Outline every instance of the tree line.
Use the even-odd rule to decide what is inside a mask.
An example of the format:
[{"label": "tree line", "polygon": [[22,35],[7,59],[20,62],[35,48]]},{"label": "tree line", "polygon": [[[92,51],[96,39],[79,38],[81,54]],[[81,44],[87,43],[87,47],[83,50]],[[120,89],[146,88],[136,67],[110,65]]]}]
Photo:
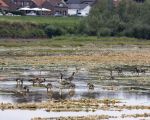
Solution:
[{"label": "tree line", "polygon": [[80,33],[95,36],[95,35],[99,37],[104,36],[122,36],[133,37],[137,38],[150,39],[150,0],[145,0],[145,2],[141,3],[142,2],[139,3],[133,0],[121,0],[119,4],[116,7],[113,3],[113,0],[98,0],[91,10],[89,16],[82,21],[79,29]]},{"label": "tree line", "polygon": [[[96,37],[113,36],[118,37],[122,36],[138,38],[146,39],[150,39],[150,0],[145,0],[145,2],[141,2],[139,3],[134,0],[121,0],[119,4],[118,5],[114,5],[112,0],[97,0],[97,2],[92,8],[90,12],[89,16],[88,16],[84,18],[78,17],[80,18],[73,18],[71,19],[75,21],[72,25],[68,25],[69,21],[68,21],[67,17],[63,19],[67,22],[62,22],[62,18],[58,19],[59,23],[58,25],[55,19],[56,18],[44,18],[48,21],[54,20],[53,21],[55,22],[52,23],[40,23],[24,22],[20,20],[19,22],[12,22],[11,19],[6,21],[0,21],[0,38],[50,38],[54,36],[69,35],[77,35],[98,36]],[[39,17],[35,20],[40,19]]]}]

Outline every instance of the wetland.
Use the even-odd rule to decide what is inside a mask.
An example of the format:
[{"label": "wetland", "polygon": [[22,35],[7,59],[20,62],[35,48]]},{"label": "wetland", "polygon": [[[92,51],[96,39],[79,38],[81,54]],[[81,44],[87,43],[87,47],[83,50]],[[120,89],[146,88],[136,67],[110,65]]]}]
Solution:
[{"label": "wetland", "polygon": [[[150,52],[149,41],[139,42],[133,39],[133,43],[129,42],[124,37],[120,42],[116,43],[112,40],[108,42],[96,39],[92,41],[86,40],[79,41],[74,38],[70,41],[63,40],[59,38],[55,38],[55,40],[0,40],[0,110],[0,115],[3,120],[8,120],[12,119],[17,120],[67,120],[96,120],[100,119],[117,120],[146,120],[150,119]],[[69,80],[73,72],[76,72],[70,82],[65,85],[60,83],[62,73],[65,80]],[[88,83],[89,83],[95,86],[92,90],[88,85]],[[47,88],[49,82],[52,86],[48,91]],[[34,80],[36,84],[32,84]],[[70,84],[74,86],[70,88]],[[29,88],[29,92],[25,90]],[[7,44],[4,42],[7,41]]]}]

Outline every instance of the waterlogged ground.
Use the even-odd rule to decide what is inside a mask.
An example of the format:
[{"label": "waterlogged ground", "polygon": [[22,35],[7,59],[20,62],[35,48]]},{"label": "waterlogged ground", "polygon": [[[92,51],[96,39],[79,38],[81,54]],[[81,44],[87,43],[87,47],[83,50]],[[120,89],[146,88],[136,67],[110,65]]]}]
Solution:
[{"label": "waterlogged ground", "polygon": [[[38,102],[45,101],[48,99],[53,99],[57,100],[61,98],[62,99],[69,99],[92,98],[97,98],[101,99],[106,98],[119,99],[124,100],[132,104],[136,102],[138,103],[139,102],[143,104],[148,104],[150,99],[150,86],[149,81],[144,79],[148,79],[149,75],[149,71],[147,71],[147,73],[139,75],[138,77],[136,73],[125,72],[120,76],[119,77],[115,70],[113,73],[115,77],[114,81],[110,79],[109,71],[105,70],[104,68],[96,69],[85,68],[81,67],[82,68],[78,69],[75,67],[57,66],[53,65],[48,67],[44,69],[44,68],[37,70],[34,68],[29,67],[27,68],[25,67],[21,68],[11,67],[7,68],[3,67],[3,70],[1,70],[3,77],[1,77],[0,86],[1,93],[0,96],[0,102],[20,103],[25,102]],[[61,86],[59,82],[60,78],[60,74],[61,72],[66,75],[65,76],[65,77],[69,76],[73,73],[71,72],[76,72],[75,77],[74,75],[74,80],[72,82],[77,86],[73,89],[71,89],[62,85]],[[33,83],[28,81],[28,80],[35,77],[38,77],[42,79],[45,78],[46,80],[47,81],[40,85],[36,84],[34,87],[32,84]],[[13,92],[17,91],[21,91],[22,87],[26,85],[29,86],[30,91],[31,92],[26,95],[21,95]],[[47,94],[47,91],[44,85],[45,85],[50,82],[53,86],[52,90],[52,94]],[[87,86],[87,82],[93,83],[95,86],[94,90],[89,90]],[[24,80],[23,86],[19,85],[17,85],[16,78],[19,78]]]},{"label": "waterlogged ground", "polygon": [[[14,47],[8,48],[0,46],[0,64],[1,62],[0,71],[0,109],[1,107],[0,115],[3,120],[8,120],[12,119],[17,120],[39,120],[43,119],[48,120],[51,118],[56,119],[72,119],[95,120],[99,119],[120,120],[150,120],[150,70],[150,59],[149,46],[140,46],[135,45],[125,46],[116,45],[112,46],[101,46],[99,47],[94,44],[90,44],[82,47],[51,47],[53,48],[45,47]],[[75,72],[74,80],[72,82],[75,86],[75,88],[69,88],[66,86],[60,85],[59,81],[60,79],[60,73],[64,73],[64,78],[70,77],[73,72]],[[37,84],[33,86],[28,80],[37,77],[42,79],[46,78],[46,81],[40,85]],[[48,93],[45,87],[50,82],[53,86],[51,90]],[[24,79],[23,85],[17,85],[16,78]],[[135,66],[139,69],[144,69],[146,73],[140,72],[139,74],[134,71]],[[30,91],[27,94],[23,93],[23,86],[28,86]],[[89,90],[87,84],[87,83],[91,83],[95,86],[94,90]],[[118,67],[123,69],[122,73],[118,73],[116,68]],[[111,79],[111,70],[112,72],[113,79]]]}]

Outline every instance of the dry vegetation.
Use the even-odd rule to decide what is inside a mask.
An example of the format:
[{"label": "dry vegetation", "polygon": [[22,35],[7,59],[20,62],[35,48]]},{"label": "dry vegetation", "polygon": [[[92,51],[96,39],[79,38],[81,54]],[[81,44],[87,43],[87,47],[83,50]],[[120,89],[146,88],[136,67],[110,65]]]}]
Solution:
[{"label": "dry vegetation", "polygon": [[[113,116],[103,115],[96,115],[94,116],[88,116],[74,117],[66,117],[54,118],[56,120],[99,120],[106,119],[113,118]],[[31,119],[32,120],[47,120],[54,119],[52,118],[41,118],[40,117]]]},{"label": "dry vegetation", "polygon": [[[47,110],[45,111],[58,111],[56,112],[63,111],[94,111],[98,109],[99,108],[103,109],[107,109],[108,108],[107,105],[113,105],[117,103],[119,103],[119,101],[117,100],[106,99],[102,100],[90,99],[82,99],[80,100],[59,100],[61,101],[53,100],[48,100],[47,102],[37,103],[23,103],[17,104],[5,103],[1,103],[0,105],[0,109],[4,110],[7,109],[43,109],[43,108]],[[100,105],[103,104],[103,106]]]},{"label": "dry vegetation", "polygon": [[150,64],[150,55],[149,51],[143,51],[139,52],[139,51],[130,53],[132,52],[131,51],[123,52],[115,52],[111,51],[107,53],[99,53],[92,55],[76,55],[54,56],[43,56],[23,57],[15,57],[11,58],[9,57],[5,58],[1,58],[1,64],[7,65],[16,64],[24,65],[28,64],[32,65],[45,64],[58,63],[62,63],[66,62],[71,63],[77,62],[82,63],[95,63],[111,65],[124,64],[133,65],[137,64],[138,65],[146,65]]}]

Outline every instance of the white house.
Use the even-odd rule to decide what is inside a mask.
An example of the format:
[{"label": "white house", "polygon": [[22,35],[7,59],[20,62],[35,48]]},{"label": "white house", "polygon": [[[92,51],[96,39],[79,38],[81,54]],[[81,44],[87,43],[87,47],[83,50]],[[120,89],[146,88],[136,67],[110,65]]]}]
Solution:
[{"label": "white house", "polygon": [[68,15],[73,16],[73,15],[80,16],[87,16],[89,14],[91,7],[89,4],[68,4]]},{"label": "white house", "polygon": [[77,14],[80,16],[88,16],[91,9],[91,7],[92,6],[88,5],[84,8],[79,10]]}]

